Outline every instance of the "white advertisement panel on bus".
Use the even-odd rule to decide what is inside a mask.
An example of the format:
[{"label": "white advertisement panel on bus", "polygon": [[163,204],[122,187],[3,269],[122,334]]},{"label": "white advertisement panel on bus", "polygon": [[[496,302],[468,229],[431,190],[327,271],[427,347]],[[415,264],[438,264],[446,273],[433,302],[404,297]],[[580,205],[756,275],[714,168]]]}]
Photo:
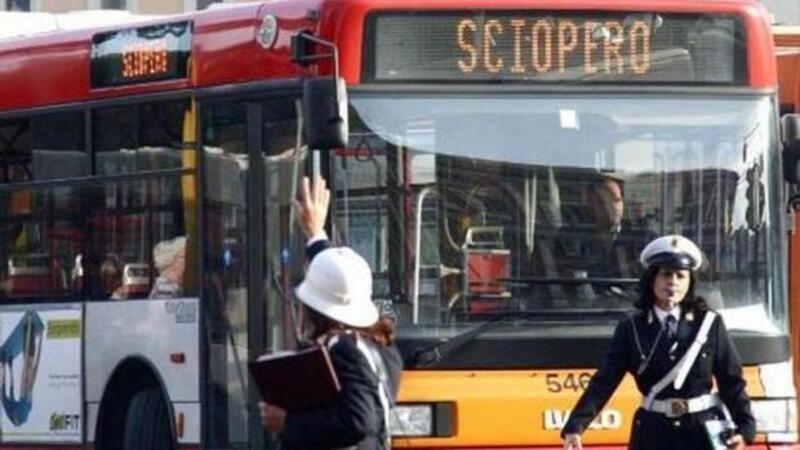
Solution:
[{"label": "white advertisement panel on bus", "polygon": [[0,312],[0,383],[2,387],[2,419],[0,423],[0,441],[5,442],[81,442],[81,343],[82,317],[80,308],[53,309],[43,308]]}]

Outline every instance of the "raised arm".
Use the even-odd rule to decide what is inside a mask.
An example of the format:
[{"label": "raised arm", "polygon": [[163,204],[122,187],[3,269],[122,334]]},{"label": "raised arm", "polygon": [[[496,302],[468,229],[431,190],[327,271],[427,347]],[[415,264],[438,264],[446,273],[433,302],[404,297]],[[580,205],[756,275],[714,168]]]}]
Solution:
[{"label": "raised arm", "polygon": [[330,191],[327,189],[326,182],[322,177],[317,176],[312,184],[308,177],[303,177],[299,197],[292,200],[298,223],[306,238],[309,239],[326,237],[324,228],[329,209],[330,201]]},{"label": "raised arm", "polygon": [[577,402],[570,415],[567,423],[562,431],[562,436],[572,447],[565,446],[565,448],[581,448],[579,443],[575,441],[575,435],[581,434],[605,405],[623,379],[627,369],[630,358],[630,347],[632,328],[629,320],[623,320],[617,326],[607,355],[603,364],[592,378],[586,390]]}]

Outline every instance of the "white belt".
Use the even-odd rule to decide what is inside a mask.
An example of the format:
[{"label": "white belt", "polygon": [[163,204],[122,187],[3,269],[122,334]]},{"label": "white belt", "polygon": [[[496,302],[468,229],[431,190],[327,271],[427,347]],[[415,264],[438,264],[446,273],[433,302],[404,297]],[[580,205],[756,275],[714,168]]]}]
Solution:
[{"label": "white belt", "polygon": [[690,413],[694,413],[704,411],[714,407],[723,405],[718,394],[707,394],[689,399],[676,398],[660,400],[653,400],[649,407],[643,402],[641,407],[646,410],[663,414],[670,418],[678,417]]}]

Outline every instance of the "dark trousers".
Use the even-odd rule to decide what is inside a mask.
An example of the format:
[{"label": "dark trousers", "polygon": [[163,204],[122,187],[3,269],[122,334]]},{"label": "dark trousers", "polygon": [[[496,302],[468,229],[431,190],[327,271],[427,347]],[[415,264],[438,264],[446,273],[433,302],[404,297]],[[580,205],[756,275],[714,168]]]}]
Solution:
[{"label": "dark trousers", "polygon": [[640,409],[635,413],[629,446],[629,450],[705,450],[711,448],[704,426],[706,420],[720,419],[724,417],[723,413],[716,408],[696,413],[688,414],[675,418],[669,418],[663,414]]}]

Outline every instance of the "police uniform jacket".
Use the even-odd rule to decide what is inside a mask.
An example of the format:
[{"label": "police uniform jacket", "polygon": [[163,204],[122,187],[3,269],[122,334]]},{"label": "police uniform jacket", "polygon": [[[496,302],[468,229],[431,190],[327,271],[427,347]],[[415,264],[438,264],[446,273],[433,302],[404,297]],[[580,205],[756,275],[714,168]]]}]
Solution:
[{"label": "police uniform jacket", "polygon": [[[336,401],[328,405],[299,411],[292,411],[287,414],[284,430],[281,439],[284,449],[334,449],[350,447],[360,450],[371,450],[384,449],[387,436],[384,421],[384,413],[379,393],[379,380],[363,353],[357,347],[356,336],[352,334],[341,334],[329,351],[332,363],[337,374],[342,390]],[[383,359],[388,373],[391,395],[396,396],[402,360],[395,346],[377,347]],[[362,339],[368,345],[373,345],[366,339]]]},{"label": "police uniform jacket", "polygon": [[[358,340],[377,351],[380,355],[387,373],[388,387],[393,400],[396,396],[402,364],[400,353],[394,345],[383,347],[377,345],[367,338],[359,338],[353,333],[343,333],[330,336],[336,341],[329,347],[330,358],[341,386],[341,392],[336,401],[330,404],[299,411],[288,412],[281,440],[284,449],[328,449],[355,448],[359,450],[370,450],[385,449],[387,434],[384,422],[384,413],[379,391],[380,381],[364,353],[358,347]],[[316,242],[306,249],[309,260],[326,248],[331,247],[328,240]]]},{"label": "police uniform jacket", "polygon": [[[652,310],[638,312],[620,321],[616,328],[607,357],[574,408],[562,432],[562,436],[568,433],[582,433],[604,406],[626,374],[631,373],[642,396],[646,395],[655,384],[662,379],[681,358],[695,339],[706,312],[702,311],[682,311],[678,326],[676,344],[671,345],[661,323]],[[720,397],[730,412],[740,434],[749,444],[755,436],[755,420],[752,414],[739,358],[721,316],[717,315],[709,331],[706,342],[702,347],[681,389],[676,391],[672,382],[656,396],[657,400],[681,398],[687,399],[707,394],[712,390],[712,377],[716,379]],[[634,417],[629,448],[650,450],[669,449],[701,449],[709,447],[703,424],[705,420],[724,417],[717,408],[670,418],[663,414],[639,408]],[[637,335],[642,351],[635,341]]]}]

